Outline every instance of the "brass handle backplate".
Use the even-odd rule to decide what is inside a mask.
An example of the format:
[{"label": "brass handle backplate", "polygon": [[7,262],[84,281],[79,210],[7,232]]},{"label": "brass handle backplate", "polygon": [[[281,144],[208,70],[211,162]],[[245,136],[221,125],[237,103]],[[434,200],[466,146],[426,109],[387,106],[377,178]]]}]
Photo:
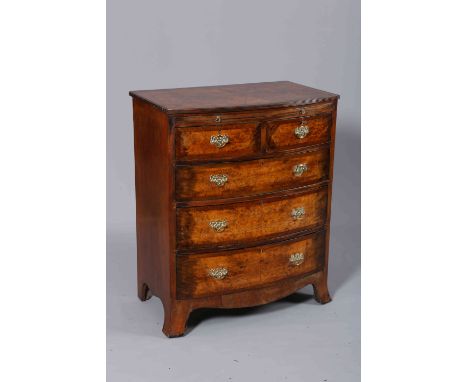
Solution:
[{"label": "brass handle backplate", "polygon": [[303,207],[297,207],[299,208],[294,208],[291,213],[291,215],[294,220],[298,220],[303,218],[305,214],[305,208]]},{"label": "brass handle backplate", "polygon": [[212,268],[208,270],[208,274],[212,277],[219,280],[223,279],[227,276],[228,272],[228,269],[224,267],[219,267],[217,268]]},{"label": "brass handle backplate", "polygon": [[303,263],[304,259],[304,254],[299,252],[290,255],[289,262],[295,266],[297,266]]},{"label": "brass handle backplate", "polygon": [[209,224],[209,225],[214,231],[218,232],[222,232],[227,228],[228,224],[229,223],[225,220],[218,220],[216,221],[211,221]]},{"label": "brass handle backplate", "polygon": [[225,174],[213,174],[215,175],[210,175],[210,182],[215,184],[219,187],[224,186],[224,185],[228,180],[228,176]]},{"label": "brass handle backplate", "polygon": [[210,143],[218,148],[221,148],[225,146],[229,141],[229,136],[227,135],[222,135],[219,131],[217,135],[212,135],[210,139]]},{"label": "brass handle backplate", "polygon": [[308,170],[308,165],[306,164],[298,164],[293,167],[293,172],[296,177],[302,176],[302,174]]},{"label": "brass handle backplate", "polygon": [[300,126],[296,127],[295,130],[295,135],[298,139],[302,139],[308,135],[309,133],[309,128],[307,124],[303,121],[302,121]]}]

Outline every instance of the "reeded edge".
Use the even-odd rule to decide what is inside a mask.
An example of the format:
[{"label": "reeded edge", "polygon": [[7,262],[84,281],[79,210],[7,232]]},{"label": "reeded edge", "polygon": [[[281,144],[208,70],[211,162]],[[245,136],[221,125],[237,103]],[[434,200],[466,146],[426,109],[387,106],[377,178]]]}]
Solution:
[{"label": "reeded edge", "polygon": [[175,116],[183,114],[207,114],[235,112],[263,109],[270,109],[292,107],[305,106],[314,104],[331,102],[340,99],[340,95],[337,95],[330,97],[314,99],[300,100],[293,102],[282,103],[266,104],[260,104],[253,106],[243,106],[211,108],[182,109],[173,110],[171,109],[167,109],[159,105],[154,103],[148,99],[138,95],[132,94],[130,93],[131,96],[142,100],[156,107],[170,116]]},{"label": "reeded edge", "polygon": [[[229,112],[244,111],[260,109],[280,108],[287,107],[298,107],[321,103],[331,102],[340,99],[340,95],[322,90],[320,89],[310,88],[328,94],[325,96],[316,98],[300,99],[293,101],[285,101],[274,103],[250,105],[241,105],[226,107],[216,107],[172,109],[157,103],[144,96],[142,93],[154,90],[173,90],[195,88],[204,88],[211,87],[215,88],[221,86],[231,86],[229,85],[221,85],[181,88],[155,89],[146,89],[129,91],[130,96],[144,101],[152,105],[170,116],[173,116],[181,114],[203,114],[221,112]],[[231,85],[243,85],[267,83],[276,82],[295,83],[290,81],[267,81],[267,82],[236,84]],[[298,85],[305,86],[305,85],[294,83]]]}]

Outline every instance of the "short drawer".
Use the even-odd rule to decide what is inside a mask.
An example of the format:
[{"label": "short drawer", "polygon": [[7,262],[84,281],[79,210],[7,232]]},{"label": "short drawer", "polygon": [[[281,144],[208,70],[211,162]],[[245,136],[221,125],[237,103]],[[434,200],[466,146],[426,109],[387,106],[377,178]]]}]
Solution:
[{"label": "short drawer", "polygon": [[331,114],[329,113],[309,118],[297,118],[293,119],[272,121],[267,124],[267,147],[269,151],[285,150],[311,146],[326,143],[330,141],[330,135],[332,120]]},{"label": "short drawer", "polygon": [[177,299],[202,297],[212,295],[226,294],[245,289],[255,288],[281,280],[306,274],[321,270],[324,266],[325,248],[325,231],[321,231],[294,241],[282,242],[278,244],[256,247],[234,251],[215,253],[208,253],[193,255],[177,255]]},{"label": "short drawer", "polygon": [[279,158],[261,159],[238,162],[231,162],[219,164],[176,166],[176,194],[177,200],[201,200],[211,198],[225,198],[259,194],[300,187],[327,180],[329,173],[329,147],[327,147],[299,154],[289,155]]},{"label": "short drawer", "polygon": [[175,144],[176,156],[178,160],[188,160],[224,158],[234,158],[252,155],[260,150],[260,131],[258,123],[239,123],[237,124],[202,127],[182,128],[177,128],[175,134]]},{"label": "short drawer", "polygon": [[322,188],[285,197],[271,197],[253,201],[233,203],[214,206],[192,207],[178,208],[176,213],[177,217],[177,246],[178,250],[208,247],[226,247],[230,245],[247,242],[260,241],[264,239],[271,238],[322,226],[325,222],[328,196],[326,186]]}]

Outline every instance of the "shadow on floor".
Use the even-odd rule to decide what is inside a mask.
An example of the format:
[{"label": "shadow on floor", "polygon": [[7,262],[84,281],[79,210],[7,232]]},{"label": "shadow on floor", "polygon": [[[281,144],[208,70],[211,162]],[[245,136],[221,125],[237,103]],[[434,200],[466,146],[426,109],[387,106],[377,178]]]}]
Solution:
[{"label": "shadow on floor", "polygon": [[[193,330],[193,329],[201,323],[213,318],[222,317],[238,317],[264,314],[290,308],[299,303],[308,303],[321,305],[315,301],[313,294],[309,294],[301,292],[297,292],[277,301],[264,305],[254,307],[225,309],[219,308],[204,308],[198,309],[192,312],[187,323],[186,334]],[[312,292],[312,288],[310,285],[310,289]]]}]

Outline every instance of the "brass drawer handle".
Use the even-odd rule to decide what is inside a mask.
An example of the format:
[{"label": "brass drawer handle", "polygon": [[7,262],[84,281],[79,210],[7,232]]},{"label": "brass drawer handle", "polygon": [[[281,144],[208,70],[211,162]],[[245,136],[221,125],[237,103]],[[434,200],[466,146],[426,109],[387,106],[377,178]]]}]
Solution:
[{"label": "brass drawer handle", "polygon": [[229,136],[227,135],[222,135],[219,131],[217,135],[212,135],[210,139],[210,143],[218,148],[221,148],[225,146],[229,141]]},{"label": "brass drawer handle", "polygon": [[300,126],[295,128],[295,134],[298,139],[302,139],[308,135],[309,133],[309,128],[307,124],[303,121],[302,121]]},{"label": "brass drawer handle", "polygon": [[209,224],[209,225],[214,231],[218,232],[222,232],[227,228],[228,224],[229,223],[225,220],[218,220],[216,221],[211,221]]},{"label": "brass drawer handle", "polygon": [[305,214],[305,208],[303,207],[297,207],[299,208],[294,208],[291,213],[291,215],[294,220],[298,220],[303,218]]},{"label": "brass drawer handle", "polygon": [[224,185],[228,180],[228,176],[224,174],[213,174],[215,175],[210,175],[210,182],[215,184],[219,187],[224,186]]},{"label": "brass drawer handle", "polygon": [[299,252],[290,255],[289,262],[295,266],[298,266],[303,263],[304,259],[304,254]]},{"label": "brass drawer handle", "polygon": [[217,268],[212,268],[208,270],[209,277],[210,276],[218,280],[224,279],[227,275],[228,273],[228,269],[224,267],[219,267]]},{"label": "brass drawer handle", "polygon": [[308,171],[308,165],[306,164],[298,164],[293,167],[293,171],[294,175],[298,177],[301,176],[304,172]]}]

